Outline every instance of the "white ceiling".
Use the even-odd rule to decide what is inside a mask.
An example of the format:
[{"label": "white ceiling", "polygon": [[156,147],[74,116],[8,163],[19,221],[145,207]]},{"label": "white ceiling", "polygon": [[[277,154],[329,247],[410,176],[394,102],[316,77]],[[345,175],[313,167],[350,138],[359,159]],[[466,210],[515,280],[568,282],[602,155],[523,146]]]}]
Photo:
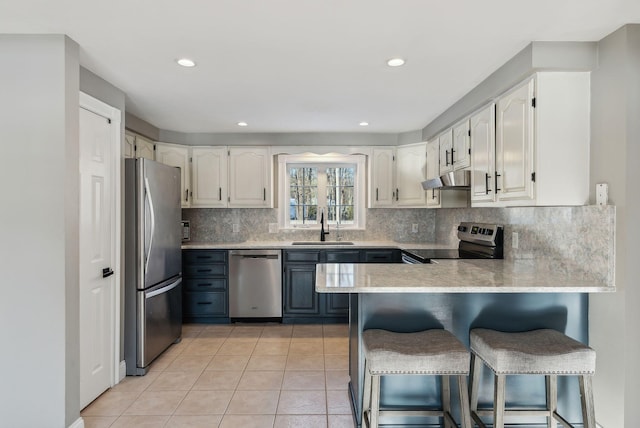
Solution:
[{"label": "white ceiling", "polygon": [[[640,22],[640,0],[234,0],[2,0],[0,7],[0,33],[66,33],[81,46],[81,64],[127,93],[126,110],[162,129],[183,132],[398,132],[421,129],[531,41],[597,41],[627,23]],[[175,65],[175,59],[190,56],[199,66],[189,70]],[[406,59],[405,67],[387,68],[386,60],[397,55]],[[238,121],[248,121],[249,127],[238,128]],[[371,125],[365,128],[357,124],[367,120]]]}]

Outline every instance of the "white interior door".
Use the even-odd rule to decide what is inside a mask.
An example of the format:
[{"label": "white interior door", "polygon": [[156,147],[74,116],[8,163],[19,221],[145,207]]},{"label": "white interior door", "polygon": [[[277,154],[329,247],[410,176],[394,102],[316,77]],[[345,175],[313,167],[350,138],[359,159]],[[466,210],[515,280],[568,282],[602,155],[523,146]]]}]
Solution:
[{"label": "white interior door", "polygon": [[116,224],[116,205],[113,164],[114,160],[114,140],[115,132],[110,119],[81,107],[80,112],[80,368],[80,388],[81,408],[86,406],[104,391],[113,385],[114,376],[115,336],[114,320],[115,316],[115,288],[117,276],[110,273],[116,266],[115,238]]}]

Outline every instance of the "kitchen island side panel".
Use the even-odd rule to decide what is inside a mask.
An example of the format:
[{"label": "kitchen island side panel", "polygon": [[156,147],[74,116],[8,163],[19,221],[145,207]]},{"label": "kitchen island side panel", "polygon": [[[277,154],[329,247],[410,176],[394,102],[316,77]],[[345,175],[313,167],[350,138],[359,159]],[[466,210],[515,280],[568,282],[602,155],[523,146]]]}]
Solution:
[{"label": "kitchen island side panel", "polygon": [[[411,332],[434,328],[444,328],[452,332],[468,347],[470,329],[480,327],[506,331],[524,331],[541,328],[555,329],[581,342],[588,344],[588,294],[584,293],[410,293],[404,294],[372,293],[350,294],[350,357],[349,365],[351,380],[350,386],[356,420],[360,423],[364,366],[364,356],[362,352],[362,330],[377,328],[400,332]],[[439,391],[441,382],[435,377],[402,375],[382,377],[381,407],[440,405]],[[545,405],[545,391],[544,376],[522,376],[509,376],[507,380],[507,405],[516,406]],[[560,376],[558,401],[560,413],[573,423],[581,423],[582,419],[577,378]],[[482,376],[479,403],[480,407],[491,404],[493,400],[493,376],[485,366]],[[427,418],[423,420],[395,418],[382,423],[405,424],[411,422],[438,426],[438,418]],[[452,384],[452,403],[454,416],[459,421],[457,391],[457,386]],[[531,417],[527,424],[545,423],[545,418]]]}]

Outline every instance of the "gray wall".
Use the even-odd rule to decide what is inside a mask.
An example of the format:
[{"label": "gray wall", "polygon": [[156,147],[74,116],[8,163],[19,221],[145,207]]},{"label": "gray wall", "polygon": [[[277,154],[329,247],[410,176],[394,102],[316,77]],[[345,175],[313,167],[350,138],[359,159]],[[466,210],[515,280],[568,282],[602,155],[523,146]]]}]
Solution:
[{"label": "gray wall", "polygon": [[638,307],[640,303],[640,263],[640,251],[634,243],[640,239],[640,231],[632,223],[640,217],[640,199],[637,185],[640,181],[640,170],[637,165],[640,158],[640,25],[627,25],[598,43],[599,64],[592,74],[592,91],[591,200],[595,201],[594,190],[595,183],[609,183],[609,202],[617,207],[616,277],[617,293],[610,295],[593,295],[590,301],[590,340],[599,355],[594,385],[597,419],[606,428],[637,426],[637,405],[640,401],[638,362],[640,358],[640,342],[638,338],[637,327],[640,323]]},{"label": "gray wall", "polygon": [[303,146],[356,146],[379,145],[398,145],[398,134],[350,133],[232,133],[222,133],[218,134],[208,133],[182,133],[171,131],[160,130],[160,142],[190,145],[247,145],[262,146],[266,145]]},{"label": "gray wall", "polygon": [[591,70],[597,62],[597,46],[595,42],[533,42],[517,54],[462,98],[425,127],[422,131],[422,141],[428,141],[441,131],[478,109],[537,70]]},{"label": "gray wall", "polygon": [[3,243],[0,258],[0,270],[3,276],[0,292],[0,333],[5,345],[0,356],[0,366],[4,368],[0,393],[2,425],[16,427],[67,427],[79,417],[79,392],[78,233],[79,190],[78,153],[78,101],[79,79],[78,46],[63,35],[27,36],[0,35],[0,54],[4,60],[0,71],[0,116],[2,120],[0,139],[3,143],[3,155],[0,159],[0,184],[3,200],[0,218],[0,233]]}]

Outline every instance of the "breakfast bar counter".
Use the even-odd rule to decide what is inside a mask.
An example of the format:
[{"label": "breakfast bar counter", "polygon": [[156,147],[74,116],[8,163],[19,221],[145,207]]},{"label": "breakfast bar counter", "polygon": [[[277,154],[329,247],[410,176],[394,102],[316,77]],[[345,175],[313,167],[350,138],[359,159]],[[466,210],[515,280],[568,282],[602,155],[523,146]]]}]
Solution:
[{"label": "breakfast bar counter", "polygon": [[[349,293],[349,354],[350,394],[355,420],[359,425],[363,393],[364,357],[362,350],[362,331],[376,328],[399,332],[412,332],[436,328],[448,329],[468,347],[470,328],[481,327],[504,331],[524,331],[542,328],[555,329],[583,343],[588,343],[588,313],[589,293],[615,292],[612,275],[600,277],[587,273],[567,262],[524,260],[440,260],[429,264],[317,264],[316,291],[323,293]],[[422,376],[383,376],[381,392],[381,407],[405,406],[436,406],[440,405],[438,381]],[[507,381],[507,396],[509,405],[524,406],[545,404],[545,380],[523,376],[510,376]],[[576,378],[560,378],[558,398],[559,408],[573,424],[582,421]],[[493,401],[493,384],[488,372],[482,377],[479,399],[480,407]],[[439,426],[437,419],[426,417],[422,420],[400,418],[381,420],[382,424],[402,425],[419,423],[423,426]],[[452,409],[458,409],[457,395],[454,387],[452,391]],[[530,424],[546,423],[539,417],[531,417]]]}]

